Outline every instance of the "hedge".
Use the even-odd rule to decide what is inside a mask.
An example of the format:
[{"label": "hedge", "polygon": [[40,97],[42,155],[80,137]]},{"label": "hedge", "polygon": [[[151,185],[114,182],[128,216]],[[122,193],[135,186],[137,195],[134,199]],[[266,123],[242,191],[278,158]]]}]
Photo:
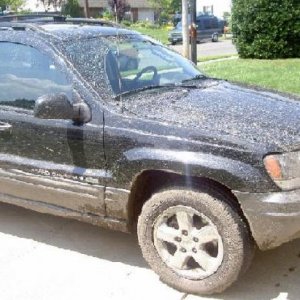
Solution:
[{"label": "hedge", "polygon": [[240,57],[245,58],[255,58],[268,59],[283,58],[300,57],[300,0],[233,0],[232,27],[237,47]]}]

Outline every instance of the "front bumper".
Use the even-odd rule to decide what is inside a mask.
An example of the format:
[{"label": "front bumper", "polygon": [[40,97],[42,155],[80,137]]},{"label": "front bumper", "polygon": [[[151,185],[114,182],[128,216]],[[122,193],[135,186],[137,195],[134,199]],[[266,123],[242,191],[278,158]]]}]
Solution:
[{"label": "front bumper", "polygon": [[168,41],[172,43],[181,42],[182,42],[182,36],[180,35],[173,35],[175,36],[170,36],[168,37]]},{"label": "front bumper", "polygon": [[248,221],[254,238],[258,246],[261,250],[265,250],[274,248],[284,243],[300,237],[300,190],[293,190],[295,191],[272,193],[246,193],[235,191],[233,192],[239,201],[244,214]]}]

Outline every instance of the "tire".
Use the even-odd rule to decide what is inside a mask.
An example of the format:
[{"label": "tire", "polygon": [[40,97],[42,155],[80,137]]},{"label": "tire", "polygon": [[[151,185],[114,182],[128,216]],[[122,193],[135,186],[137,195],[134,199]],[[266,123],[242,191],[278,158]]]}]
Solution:
[{"label": "tire", "polygon": [[[194,294],[210,294],[222,292],[238,279],[240,275],[246,271],[253,258],[255,247],[249,228],[229,201],[228,197],[208,186],[200,191],[179,189],[172,189],[156,193],[145,203],[138,221],[138,237],[143,256],[153,270],[159,275],[161,280],[170,286],[182,292]],[[193,224],[185,230],[181,230],[186,225],[183,224]],[[182,220],[189,220],[187,223]],[[195,234],[199,239],[195,238]]]},{"label": "tire", "polygon": [[214,34],[212,37],[212,42],[218,42],[218,40],[219,38],[217,34]]}]

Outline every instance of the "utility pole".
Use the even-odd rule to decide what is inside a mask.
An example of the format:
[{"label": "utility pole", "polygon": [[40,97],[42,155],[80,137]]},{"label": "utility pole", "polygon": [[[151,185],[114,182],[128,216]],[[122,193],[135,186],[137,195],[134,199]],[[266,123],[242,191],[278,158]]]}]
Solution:
[{"label": "utility pole", "polygon": [[197,22],[197,5],[196,0],[191,0],[191,59],[196,65],[197,63]]},{"label": "utility pole", "polygon": [[90,17],[89,10],[89,2],[90,1],[86,0],[84,2],[84,14],[86,18],[89,18]]},{"label": "utility pole", "polygon": [[118,24],[118,20],[119,22],[118,18],[118,14],[117,1],[115,0],[114,3],[115,18],[116,23]]},{"label": "utility pole", "polygon": [[188,7],[188,0],[182,0],[182,28],[183,46],[183,56],[189,59],[190,55],[189,46],[190,35],[189,34],[189,29],[188,14],[189,16]]}]

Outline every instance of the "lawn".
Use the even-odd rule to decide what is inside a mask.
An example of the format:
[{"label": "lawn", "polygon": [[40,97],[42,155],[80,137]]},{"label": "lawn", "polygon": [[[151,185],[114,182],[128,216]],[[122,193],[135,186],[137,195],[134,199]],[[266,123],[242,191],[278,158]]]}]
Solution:
[{"label": "lawn", "polygon": [[228,60],[215,62],[203,63],[200,64],[200,69],[210,76],[225,79],[232,81],[245,83],[251,85],[255,85],[288,93],[300,95],[300,59],[261,60],[239,59],[234,59],[232,60]]},{"label": "lawn", "polygon": [[198,62],[200,62],[200,63],[214,60],[227,59],[227,58],[238,57],[238,55],[236,54],[220,54],[222,55],[217,55],[211,56],[213,55],[207,56],[201,56],[198,58]]},{"label": "lawn", "polygon": [[139,26],[131,26],[130,29],[133,30],[137,31],[141,33],[149,36],[159,41],[164,44],[168,44],[168,33],[170,29],[166,27],[156,28],[151,28]]}]

